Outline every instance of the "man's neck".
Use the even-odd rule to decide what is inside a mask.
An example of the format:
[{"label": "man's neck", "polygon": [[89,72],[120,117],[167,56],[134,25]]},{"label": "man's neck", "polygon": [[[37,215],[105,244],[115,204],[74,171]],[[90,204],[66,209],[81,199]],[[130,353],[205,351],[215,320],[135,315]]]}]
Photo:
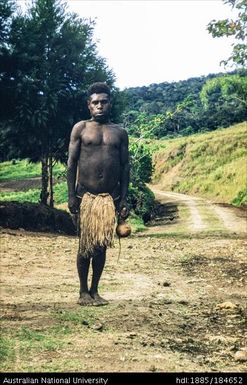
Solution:
[{"label": "man's neck", "polygon": [[110,120],[108,116],[101,116],[99,117],[91,117],[91,121],[93,121],[100,124],[105,124],[110,123]]}]

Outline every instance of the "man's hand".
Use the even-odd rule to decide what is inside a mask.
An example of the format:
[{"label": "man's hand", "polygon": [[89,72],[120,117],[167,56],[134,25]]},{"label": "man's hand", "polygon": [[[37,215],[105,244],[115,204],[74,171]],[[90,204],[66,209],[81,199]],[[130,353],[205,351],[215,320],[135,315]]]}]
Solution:
[{"label": "man's hand", "polygon": [[79,210],[80,203],[80,199],[78,197],[74,196],[70,197],[69,196],[68,204],[69,212],[70,210],[71,214],[77,214]]},{"label": "man's hand", "polygon": [[119,214],[120,218],[125,219],[129,216],[129,209],[127,204],[125,200],[121,200],[119,206]]}]

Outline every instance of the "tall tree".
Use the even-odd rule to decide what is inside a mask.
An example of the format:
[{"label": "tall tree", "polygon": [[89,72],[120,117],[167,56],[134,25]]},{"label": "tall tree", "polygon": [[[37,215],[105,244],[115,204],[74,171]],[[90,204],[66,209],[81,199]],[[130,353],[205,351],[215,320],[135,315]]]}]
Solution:
[{"label": "tall tree", "polygon": [[[233,9],[237,9],[239,11],[236,19],[213,20],[209,23],[208,28],[209,33],[211,33],[213,37],[231,36],[235,38],[231,57],[221,62],[226,65],[231,63],[236,65],[241,68],[238,73],[230,74],[207,80],[200,93],[200,97],[205,109],[207,111],[220,105],[219,113],[220,112],[222,123],[226,119],[229,109],[227,104],[231,106],[230,112],[233,117],[233,120],[246,120],[247,114],[247,102],[246,104],[247,90],[246,71],[243,67],[247,64],[247,48],[246,44],[247,32],[247,0],[224,0],[224,3],[231,5]],[[218,97],[211,100],[217,90],[219,90]]]},{"label": "tall tree", "polygon": [[[235,107],[232,103],[231,106],[237,108],[242,105],[247,107],[247,80],[246,73],[241,74],[230,74],[220,77],[211,79],[206,82],[203,87],[200,93],[200,97],[204,107],[208,108],[209,102],[209,94],[214,92],[218,87],[221,91],[221,95],[224,99],[232,102],[236,102]],[[243,114],[243,121],[246,117],[246,113],[245,116]]]},{"label": "tall tree", "polygon": [[47,204],[49,194],[50,205],[53,206],[52,173],[53,162],[59,159],[64,160],[69,135],[72,125],[77,121],[87,116],[85,92],[91,82],[96,81],[106,81],[112,86],[114,82],[113,73],[108,68],[104,59],[98,55],[96,45],[93,41],[93,32],[95,23],[91,20],[79,19],[77,15],[68,13],[60,0],[35,0],[24,15],[16,15],[13,19],[8,41],[12,48],[12,58],[16,62],[12,72],[11,69],[6,76],[14,81],[15,87],[14,99],[15,105],[14,113],[11,123],[4,132],[4,140],[8,141],[11,137],[12,151],[16,153],[15,157],[26,157],[33,161],[42,161],[42,181],[41,202]]},{"label": "tall tree", "polygon": [[10,28],[11,22],[11,17],[13,14],[16,8],[15,6],[15,2],[12,0],[0,0],[0,37],[1,51],[5,45],[5,49],[6,47],[6,39],[7,39]]},{"label": "tall tree", "polygon": [[247,62],[247,49],[246,45],[247,29],[247,0],[224,0],[224,3],[230,5],[234,9],[238,10],[238,14],[236,19],[226,19],[215,21],[217,20],[212,20],[208,25],[207,30],[211,33],[213,37],[221,37],[225,36],[227,37],[231,36],[235,38],[233,45],[232,43],[233,48],[231,56],[226,60],[222,62],[225,64],[233,63],[237,65],[245,66]]},{"label": "tall tree", "polygon": [[14,65],[14,59],[12,55],[11,56],[12,48],[10,42],[10,34],[12,22],[13,15],[16,10],[16,6],[14,0],[0,0],[0,86],[0,96],[1,100],[0,107],[0,118],[1,124],[9,117],[13,108],[13,96],[11,92],[13,89],[13,77],[9,75]]}]

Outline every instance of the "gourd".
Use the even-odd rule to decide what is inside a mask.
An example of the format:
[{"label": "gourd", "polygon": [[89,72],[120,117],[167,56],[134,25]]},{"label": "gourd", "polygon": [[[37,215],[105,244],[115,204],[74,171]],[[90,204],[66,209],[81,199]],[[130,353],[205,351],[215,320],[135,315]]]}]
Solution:
[{"label": "gourd", "polygon": [[116,233],[120,239],[121,238],[128,237],[131,233],[131,229],[130,225],[123,220],[119,220],[118,224],[116,228]]}]

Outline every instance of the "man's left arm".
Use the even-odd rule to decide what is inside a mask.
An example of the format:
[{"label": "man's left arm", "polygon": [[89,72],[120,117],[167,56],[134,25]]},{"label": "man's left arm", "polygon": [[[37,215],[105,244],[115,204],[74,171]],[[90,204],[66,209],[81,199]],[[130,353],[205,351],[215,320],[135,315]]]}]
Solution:
[{"label": "man's left arm", "polygon": [[129,141],[127,132],[124,130],[121,131],[122,137],[120,155],[121,166],[120,187],[120,191],[121,197],[119,207],[119,214],[123,219],[127,218],[129,214],[129,210],[128,208],[126,199],[129,185],[130,173],[129,152]]}]

